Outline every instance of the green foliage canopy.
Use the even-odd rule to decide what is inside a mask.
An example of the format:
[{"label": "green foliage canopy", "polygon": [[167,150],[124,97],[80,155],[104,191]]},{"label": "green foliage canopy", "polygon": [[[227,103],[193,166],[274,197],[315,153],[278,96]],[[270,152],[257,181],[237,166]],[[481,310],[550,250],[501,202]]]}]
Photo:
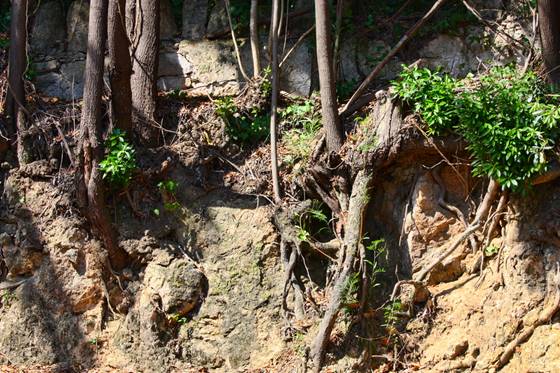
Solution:
[{"label": "green foliage canopy", "polygon": [[520,73],[512,66],[491,68],[487,73],[477,77],[470,75],[462,80],[457,80],[443,73],[415,67],[405,67],[398,81],[393,82],[393,86],[397,96],[410,105],[414,111],[420,115],[426,124],[430,135],[439,135],[451,132],[458,134],[465,138],[473,158],[473,174],[477,176],[486,175],[498,181],[503,188],[520,191],[526,188],[528,180],[544,171],[553,146],[558,136],[558,126],[560,119],[560,108],[552,103],[543,83],[534,72]]}]

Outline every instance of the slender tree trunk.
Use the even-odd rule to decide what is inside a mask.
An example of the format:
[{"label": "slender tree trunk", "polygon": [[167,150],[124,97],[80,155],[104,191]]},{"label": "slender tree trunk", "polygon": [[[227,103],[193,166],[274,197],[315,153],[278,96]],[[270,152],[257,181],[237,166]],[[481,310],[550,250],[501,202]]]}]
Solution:
[{"label": "slender tree trunk", "polygon": [[319,76],[321,99],[323,126],[325,130],[327,146],[329,151],[334,152],[338,151],[342,145],[343,141],[343,135],[338,114],[338,108],[336,96],[336,89],[333,68],[330,34],[330,21],[327,0],[315,0],[316,33],[317,61]]},{"label": "slender tree trunk", "polygon": [[134,50],[133,61],[133,74],[131,79],[132,97],[132,115],[136,131],[143,145],[152,146],[157,144],[159,136],[159,132],[155,116],[156,111],[157,81],[159,46],[160,8],[158,0],[137,0],[135,34],[135,36],[139,42]]},{"label": "slender tree trunk", "polygon": [[560,86],[560,2],[557,0],[538,0],[538,14],[542,48],[542,54],[548,80],[557,88]]},{"label": "slender tree trunk", "polygon": [[9,124],[12,132],[14,128],[17,129],[17,157],[20,164],[25,164],[31,162],[31,148],[26,119],[24,80],[24,76],[27,64],[27,53],[26,49],[27,41],[27,8],[28,4],[27,0],[12,0],[11,16],[10,37],[11,43],[9,51],[9,66],[8,70],[9,96],[7,111]]},{"label": "slender tree trunk", "polygon": [[132,135],[132,119],[131,115],[132,111],[131,86],[130,80],[132,72],[132,65],[129,50],[129,40],[126,31],[126,18],[125,14],[126,4],[126,0],[110,0],[109,5],[108,28],[108,49],[110,60],[109,69],[112,103],[112,109],[115,126],[120,129],[127,132],[128,135]]},{"label": "slender tree trunk", "polygon": [[251,0],[250,19],[250,38],[252,55],[253,67],[253,77],[256,78],[260,76],[260,52],[259,47],[258,24],[258,0]]},{"label": "slender tree trunk", "polygon": [[90,8],[88,30],[88,42],[85,73],[83,104],[81,123],[81,153],[79,159],[83,174],[83,183],[81,201],[93,228],[102,240],[108,253],[112,267],[119,270],[126,266],[127,258],[126,252],[118,246],[115,233],[111,225],[110,218],[106,208],[102,180],[99,170],[99,163],[103,156],[103,150],[101,124],[101,98],[103,87],[104,55],[107,32],[107,22],[108,0],[90,0]]},{"label": "slender tree trunk", "polygon": [[278,51],[278,34],[280,5],[278,0],[273,0],[272,5],[272,29],[270,30],[272,37],[271,63],[272,65],[272,83],[271,106],[270,134],[271,142],[271,164],[274,198],[276,202],[280,202],[281,198],[279,182],[277,151],[277,109],[279,86]]}]

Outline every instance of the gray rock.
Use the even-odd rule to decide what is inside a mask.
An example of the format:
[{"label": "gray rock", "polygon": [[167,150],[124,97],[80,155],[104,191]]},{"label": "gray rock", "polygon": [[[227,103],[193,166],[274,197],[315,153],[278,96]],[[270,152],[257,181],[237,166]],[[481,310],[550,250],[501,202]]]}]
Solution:
[{"label": "gray rock", "polygon": [[224,1],[216,1],[214,6],[211,11],[207,27],[206,34],[207,38],[215,38],[219,36],[228,31],[229,25]]},{"label": "gray rock", "polygon": [[441,35],[430,41],[420,52],[420,55],[428,61],[428,65],[432,68],[442,67],[446,71],[455,76],[465,75],[471,68],[469,61],[467,47],[461,38],[445,35]]},{"label": "gray rock", "polygon": [[49,1],[41,3],[34,18],[33,24],[30,37],[30,45],[31,51],[34,55],[41,54],[47,54],[52,53],[53,49],[57,49],[64,45],[63,44],[65,39],[65,28],[60,26],[64,24],[64,17],[61,2],[57,1]]},{"label": "gray rock", "polygon": [[183,2],[183,9],[182,18],[183,22],[182,29],[182,36],[188,40],[200,40],[205,36],[206,30],[206,25],[208,9],[208,0],[191,0]]},{"label": "gray rock", "polygon": [[280,86],[282,90],[298,95],[307,96],[311,93],[313,58],[313,54],[306,44],[302,43],[291,55],[289,59],[282,65],[281,74]]},{"label": "gray rock", "polygon": [[170,0],[160,0],[160,39],[173,39],[178,32],[176,24],[171,6]]},{"label": "gray rock", "polygon": [[67,39],[68,45],[67,47],[70,52],[86,52],[87,46],[87,35],[89,11],[89,2],[84,0],[77,0],[72,2],[69,8],[67,16],[67,29],[68,35]]},{"label": "gray rock", "polygon": [[166,76],[158,79],[157,86],[158,90],[163,91],[184,90],[189,88],[192,86],[192,82],[190,78],[182,76]]},{"label": "gray rock", "polygon": [[181,55],[194,67],[191,76],[193,88],[188,92],[192,95],[214,95],[218,96],[229,95],[233,95],[239,92],[241,78],[234,53],[232,43],[228,41],[200,41],[196,42],[188,41],[184,41],[180,43],[178,53]]},{"label": "gray rock", "polygon": [[[364,39],[349,39],[347,42],[341,45],[340,58],[341,56],[340,77],[342,81],[354,81],[358,82],[365,78],[372,70],[376,66],[378,62],[382,60],[390,48],[384,41]],[[379,77],[382,80],[389,80],[395,78],[400,70],[401,61],[395,57],[382,71]]]},{"label": "gray rock", "polygon": [[188,75],[193,72],[193,66],[182,54],[171,52],[166,53],[160,53],[159,60],[158,77],[167,76],[177,76],[184,77]]},{"label": "gray rock", "polygon": [[193,263],[184,259],[173,260],[168,266],[158,264],[158,257],[146,267],[144,282],[150,291],[158,295],[161,300],[163,310],[167,315],[177,314],[183,316],[193,309],[199,298],[202,292],[202,288],[203,274],[195,267]]},{"label": "gray rock", "polygon": [[34,63],[33,66],[36,72],[40,74],[55,71],[59,68],[59,64],[57,60],[53,59],[47,61]]},{"label": "gray rock", "polygon": [[80,99],[83,95],[83,77],[85,66],[85,61],[74,61],[62,65],[59,72],[51,72],[44,74],[38,75],[36,79],[36,86],[39,92],[47,96],[57,97],[63,100]]}]

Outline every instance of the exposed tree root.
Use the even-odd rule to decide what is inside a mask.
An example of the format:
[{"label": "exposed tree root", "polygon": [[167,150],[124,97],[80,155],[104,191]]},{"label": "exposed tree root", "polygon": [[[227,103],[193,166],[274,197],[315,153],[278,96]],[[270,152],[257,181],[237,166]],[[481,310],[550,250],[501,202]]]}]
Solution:
[{"label": "exposed tree root", "polygon": [[427,275],[431,272],[432,269],[444,260],[450,255],[459,247],[461,243],[480,228],[482,224],[482,220],[486,218],[491,207],[496,198],[499,189],[499,185],[495,180],[491,179],[485,196],[476,213],[475,218],[465,231],[454,243],[427,266],[419,272],[415,277],[415,281],[423,281]]},{"label": "exposed tree root", "polygon": [[517,347],[529,339],[537,327],[548,323],[552,318],[560,309],[560,267],[558,263],[556,265],[555,273],[553,274],[549,289],[548,304],[541,312],[541,313],[536,321],[530,325],[525,327],[519,335],[507,345],[505,349],[494,364],[495,369],[499,369],[507,364],[511,359]]},{"label": "exposed tree root", "polygon": [[[467,220],[464,215],[460,209],[446,202],[445,198],[446,190],[440,175],[440,168],[436,167],[432,172],[433,179],[438,185],[440,189],[440,193],[438,197],[438,203],[442,208],[454,213],[457,217],[463,224],[466,229],[468,229],[468,224]],[[476,250],[477,245],[475,240],[473,236],[469,236],[469,242],[473,251]]]},{"label": "exposed tree root", "polygon": [[369,187],[373,177],[364,170],[358,172],[354,182],[350,199],[347,221],[345,228],[344,244],[341,249],[345,251],[343,266],[338,276],[335,280],[333,291],[331,295],[329,305],[321,322],[317,333],[311,346],[311,357],[313,361],[313,368],[315,372],[320,371],[323,361],[327,344],[343,301],[345,291],[348,279],[351,274],[358,251],[358,247],[362,238],[362,233],[363,215],[369,201]]}]

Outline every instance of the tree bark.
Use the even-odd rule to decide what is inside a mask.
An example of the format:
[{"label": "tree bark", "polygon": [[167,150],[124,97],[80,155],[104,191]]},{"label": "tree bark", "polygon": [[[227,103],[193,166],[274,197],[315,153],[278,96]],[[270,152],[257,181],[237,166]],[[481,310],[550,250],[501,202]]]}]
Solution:
[{"label": "tree bark", "polygon": [[136,13],[135,38],[138,42],[133,55],[133,74],[131,79],[132,97],[132,116],[136,131],[142,143],[147,146],[153,146],[157,144],[159,136],[159,130],[156,125],[155,117],[157,89],[156,85],[157,79],[159,47],[160,8],[158,0],[138,0],[137,4]]},{"label": "tree bark", "polygon": [[542,47],[542,54],[548,80],[557,88],[560,86],[560,3],[556,0],[538,0],[538,14]]},{"label": "tree bark", "polygon": [[271,144],[271,165],[273,184],[273,189],[275,202],[280,202],[281,198],[278,169],[277,148],[277,108],[279,88],[278,54],[278,34],[280,5],[278,0],[273,0],[272,5],[272,28],[270,31],[272,38],[271,62],[272,66],[272,75],[271,79],[272,83],[271,106],[270,132]]},{"label": "tree bark", "polygon": [[332,59],[330,33],[330,21],[327,0],[315,0],[316,33],[317,59],[320,87],[323,126],[325,130],[326,136],[327,147],[330,152],[337,152],[343,144],[343,135],[338,113],[338,109]]},{"label": "tree bark", "polygon": [[20,164],[25,164],[31,162],[31,147],[26,120],[24,78],[27,62],[27,53],[26,49],[27,41],[27,8],[28,4],[27,0],[14,0],[12,3],[11,14],[10,37],[11,43],[9,51],[8,84],[9,82],[9,100],[7,100],[7,113],[9,125],[9,130],[13,137],[14,129],[17,129],[17,157]]},{"label": "tree bark", "polygon": [[79,189],[86,195],[82,197],[82,203],[86,203],[84,208],[93,228],[105,245],[112,267],[119,270],[125,267],[127,262],[127,253],[118,246],[115,233],[111,225],[110,218],[106,208],[101,176],[99,170],[99,163],[103,156],[103,150],[101,130],[101,98],[103,87],[103,80],[105,41],[107,36],[107,22],[108,0],[91,0],[90,7],[88,30],[88,42],[85,73],[83,104],[80,133],[81,149],[79,160],[83,174],[83,186]]},{"label": "tree bark", "polygon": [[126,0],[110,0],[109,5],[108,28],[108,49],[110,59],[109,70],[112,104],[113,119],[116,127],[132,135],[132,109],[131,86],[130,79],[132,72],[132,65],[129,50],[129,40],[126,31],[126,19],[125,14],[126,4]]},{"label": "tree bark", "polygon": [[260,75],[260,51],[259,47],[258,24],[258,0],[251,0],[250,19],[250,37],[251,47],[253,66],[253,77],[257,79]]}]

